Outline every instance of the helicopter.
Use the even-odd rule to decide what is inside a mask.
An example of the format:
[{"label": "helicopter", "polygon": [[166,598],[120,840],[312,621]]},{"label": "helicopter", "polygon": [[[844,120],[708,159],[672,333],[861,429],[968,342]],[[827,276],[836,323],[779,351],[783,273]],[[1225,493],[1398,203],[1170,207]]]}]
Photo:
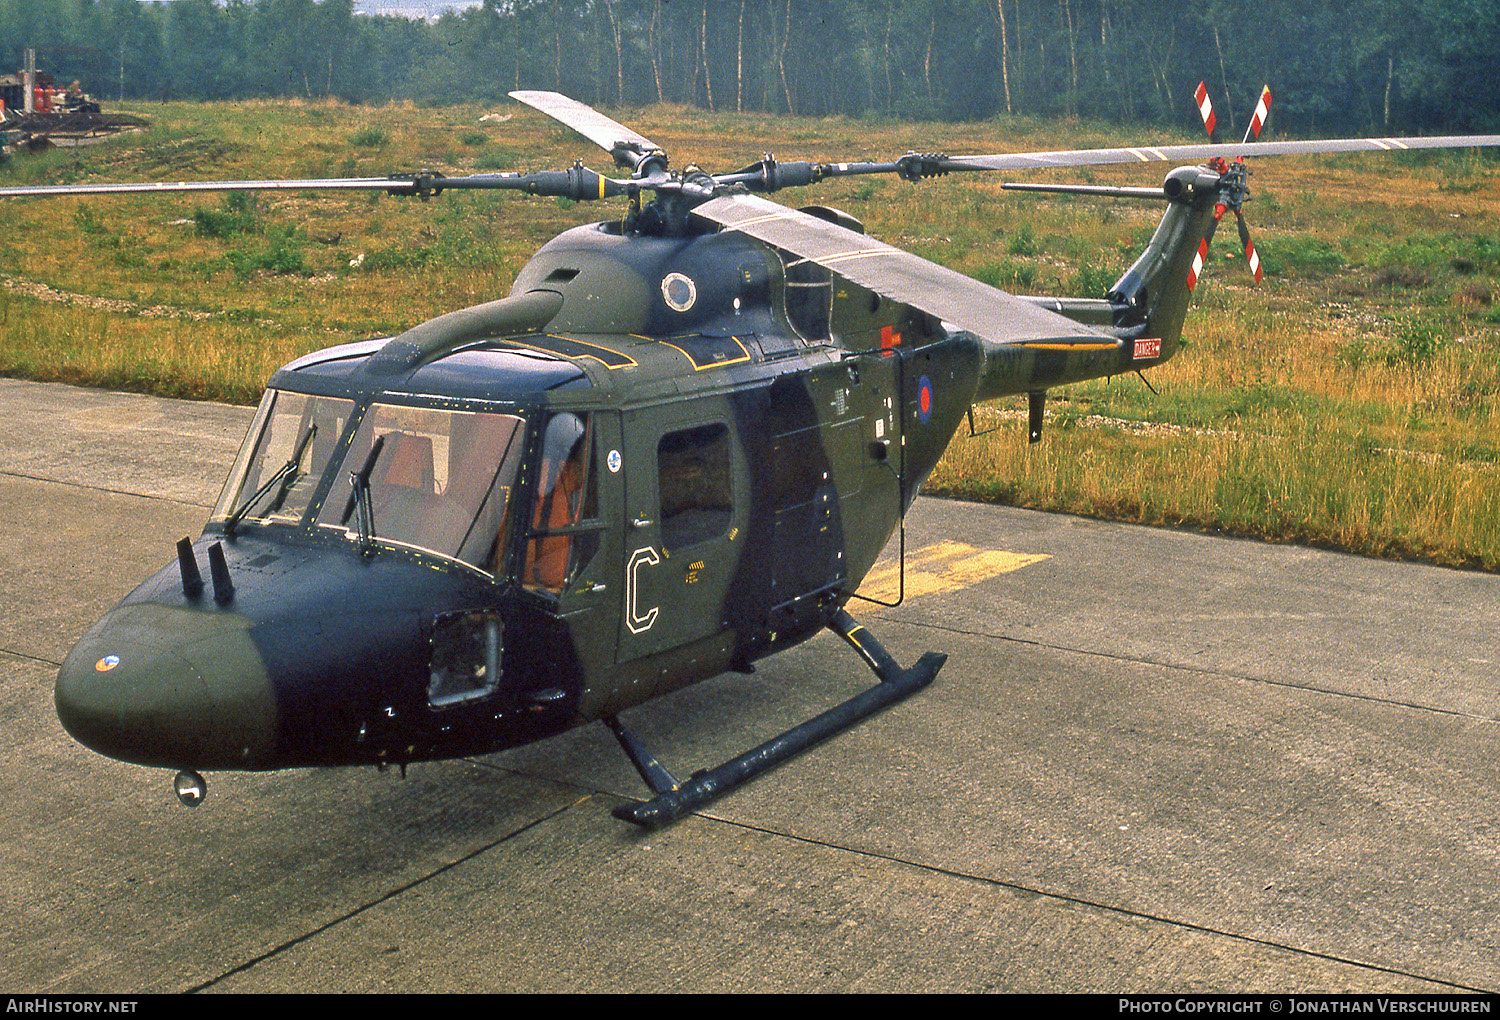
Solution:
[{"label": "helicopter", "polygon": [[[734,173],[674,168],[661,145],[558,92],[515,91],[510,96],[574,130],[610,155],[620,178],[588,168],[450,176],[430,171],[361,178],[92,184],[0,188],[0,197],[160,192],[365,190],[429,199],[451,190],[510,190],[583,202],[624,199],[624,216],[570,228],[538,249],[503,298],[441,315],[398,334],[316,350],[274,372],[203,533],[83,634],[60,667],[54,701],[63,728],[87,748],[130,763],[176,770],[177,797],[194,806],[207,794],[203,771],[367,765],[384,767],[491,753],[599,721],[609,728],[653,795],[618,807],[614,816],[646,828],[668,823],[927,686],[946,662],[934,651],[903,667],[849,612],[861,582],[894,537],[933,466],[977,403],[1026,393],[1029,441],[1040,441],[1046,391],[1075,382],[1148,369],[1173,358],[1207,245],[1222,215],[1234,211],[1247,245],[1248,156],[1500,145],[1500,136],[1252,142],[961,156],[911,152],[890,161],[779,162],[770,154]],[[1163,201],[1166,210],[1144,250],[1101,298],[1013,296],[869,237],[854,217],[824,205],[792,209],[762,196],[843,176],[892,173],[912,183],[955,173],[1177,161],[1157,188],[1007,182],[1005,188]],[[753,672],[757,662],[831,629],[877,677],[864,692],[720,765],[679,781],[620,720],[624,710],[727,671]]]}]

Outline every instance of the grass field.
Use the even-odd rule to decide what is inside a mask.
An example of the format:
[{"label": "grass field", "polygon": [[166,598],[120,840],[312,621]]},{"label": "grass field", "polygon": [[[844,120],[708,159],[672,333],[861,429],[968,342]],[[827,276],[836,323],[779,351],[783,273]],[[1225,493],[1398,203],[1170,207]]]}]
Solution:
[{"label": "grass field", "polygon": [[[1176,359],[1141,379],[1131,376],[1052,391],[1044,442],[1028,448],[1022,406],[980,409],[981,437],[956,437],[927,491],[1135,521],[1176,525],[1500,570],[1500,161],[1459,152],[1263,160],[1255,165],[1247,214],[1267,270],[1263,285],[1252,288],[1230,224],[1220,233]],[[0,200],[0,373],[184,396],[252,402],[275,367],[308,350],[405,328],[437,313],[502,296],[533,250],[563,228],[620,211],[516,195],[448,193],[428,203],[382,195],[279,194]],[[571,133],[522,108],[439,108],[250,103],[139,107],[152,129],[96,147],[17,158],[3,175],[15,182],[376,175],[427,168],[451,172],[564,167],[577,157],[604,171],[608,159]],[[862,219],[872,235],[1016,293],[1100,294],[1141,248],[1161,210],[1150,204],[1003,193],[994,174],[913,183],[856,177],[778,195],[786,205],[833,204]],[[675,163],[733,170],[766,152],[788,159],[889,158],[909,150],[971,153],[1198,140],[1088,125],[1006,120],[965,125],[750,117],[657,107],[609,113],[666,147]],[[1158,184],[1168,166],[1049,172],[1050,179],[1140,185]]]}]

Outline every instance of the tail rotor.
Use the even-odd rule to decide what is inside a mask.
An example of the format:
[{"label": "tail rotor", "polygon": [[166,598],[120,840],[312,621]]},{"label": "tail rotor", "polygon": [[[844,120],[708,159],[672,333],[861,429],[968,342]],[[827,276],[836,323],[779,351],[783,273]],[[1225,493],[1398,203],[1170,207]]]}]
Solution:
[{"label": "tail rotor", "polygon": [[[1227,211],[1234,211],[1239,236],[1253,280],[1257,284],[1261,282],[1263,274],[1261,263],[1243,214],[1243,205],[1250,197],[1248,186],[1249,170],[1242,155],[1231,162],[1221,158],[1211,159],[1207,165],[1222,176],[1220,199],[1215,208],[1215,217],[1200,247],[1200,259],[1205,256],[1219,221]],[[1272,99],[1271,91],[1268,85],[1263,88],[1244,138],[1242,145],[1257,139],[1269,115]],[[1200,82],[1195,92],[1195,100],[1211,141],[1217,120],[1204,82]],[[1196,282],[1196,271],[1191,282]]]}]

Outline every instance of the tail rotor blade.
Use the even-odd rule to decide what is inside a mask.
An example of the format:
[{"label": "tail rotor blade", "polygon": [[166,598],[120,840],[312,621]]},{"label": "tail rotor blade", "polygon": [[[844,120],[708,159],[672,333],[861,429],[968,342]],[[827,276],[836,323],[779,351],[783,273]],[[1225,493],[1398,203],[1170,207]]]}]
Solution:
[{"label": "tail rotor blade", "polygon": [[1189,269],[1187,281],[1187,287],[1190,292],[1194,290],[1206,263],[1211,242],[1215,234],[1220,220],[1228,208],[1222,203],[1217,203],[1215,207],[1214,219],[1209,223],[1208,228],[1198,247]]},{"label": "tail rotor blade", "polygon": [[1264,85],[1262,92],[1249,126],[1244,141],[1248,142],[1253,138],[1257,140],[1264,124],[1269,115],[1272,99],[1272,95],[1268,85]]},{"label": "tail rotor blade", "polygon": [[1216,123],[1216,116],[1204,81],[1200,81],[1195,91],[1194,96],[1196,102],[1206,130],[1212,140]]},{"label": "tail rotor blade", "polygon": [[1236,215],[1240,239],[1244,248],[1247,261],[1255,283],[1260,283],[1262,279],[1262,267],[1257,253],[1251,239],[1248,227],[1241,212],[1236,209]]},{"label": "tail rotor blade", "polygon": [[[1243,245],[1247,261],[1255,283],[1260,283],[1262,279],[1262,267],[1242,212],[1237,208],[1236,213],[1240,238]],[[1246,137],[1247,143],[1252,137],[1258,141],[1261,131],[1269,115],[1272,102],[1272,94],[1268,84],[1264,86],[1251,120]]]}]

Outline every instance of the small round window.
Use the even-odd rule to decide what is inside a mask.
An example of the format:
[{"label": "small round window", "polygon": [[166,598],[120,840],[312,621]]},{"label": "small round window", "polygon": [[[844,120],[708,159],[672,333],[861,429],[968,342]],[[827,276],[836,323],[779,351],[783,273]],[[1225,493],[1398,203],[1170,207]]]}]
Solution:
[{"label": "small round window", "polygon": [[680,273],[671,273],[664,278],[661,285],[662,294],[667,305],[676,312],[686,312],[695,304],[697,296],[695,283],[687,276]]}]

